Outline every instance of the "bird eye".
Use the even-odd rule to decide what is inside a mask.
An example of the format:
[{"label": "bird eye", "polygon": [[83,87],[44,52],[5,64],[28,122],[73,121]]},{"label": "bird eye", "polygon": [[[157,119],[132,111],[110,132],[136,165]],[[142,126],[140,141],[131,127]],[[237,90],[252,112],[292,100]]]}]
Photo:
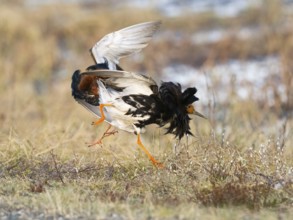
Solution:
[{"label": "bird eye", "polygon": [[191,114],[194,113],[195,109],[194,109],[193,105],[188,105],[187,108],[187,113]]}]

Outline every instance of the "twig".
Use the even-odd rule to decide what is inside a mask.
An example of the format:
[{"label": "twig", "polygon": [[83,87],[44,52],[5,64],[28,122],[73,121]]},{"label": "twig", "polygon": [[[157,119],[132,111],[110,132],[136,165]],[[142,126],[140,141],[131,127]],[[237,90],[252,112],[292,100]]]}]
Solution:
[{"label": "twig", "polygon": [[62,175],[59,169],[58,168],[54,153],[53,154],[53,150],[50,151],[54,164],[55,168],[57,172],[59,178],[64,185],[65,183],[65,181],[64,183]]}]

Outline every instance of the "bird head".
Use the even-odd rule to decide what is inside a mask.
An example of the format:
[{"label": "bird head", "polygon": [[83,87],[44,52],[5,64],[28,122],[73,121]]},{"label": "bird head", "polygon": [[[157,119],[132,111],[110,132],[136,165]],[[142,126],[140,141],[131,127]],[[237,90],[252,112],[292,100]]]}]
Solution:
[{"label": "bird head", "polygon": [[193,105],[189,104],[188,106],[187,104],[186,110],[188,114],[198,115],[197,116],[207,119],[206,118],[206,117],[200,113],[196,111]]}]

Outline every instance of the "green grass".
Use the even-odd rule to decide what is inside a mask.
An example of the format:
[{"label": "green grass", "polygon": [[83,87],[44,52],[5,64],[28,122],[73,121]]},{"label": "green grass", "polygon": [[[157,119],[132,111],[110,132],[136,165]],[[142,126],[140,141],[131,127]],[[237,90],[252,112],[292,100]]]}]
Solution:
[{"label": "green grass", "polygon": [[[0,217],[38,218],[133,219],[293,219],[292,201],[293,195],[293,160],[293,130],[291,89],[292,81],[290,65],[292,49],[292,37],[289,33],[267,33],[266,43],[258,46],[258,40],[253,39],[240,46],[227,47],[229,39],[215,45],[191,46],[188,40],[182,42],[182,51],[166,39],[159,39],[144,51],[145,57],[141,63],[124,63],[132,70],[144,70],[152,75],[173,60],[193,63],[199,59],[208,60],[202,65],[207,65],[233,57],[247,58],[263,54],[272,54],[276,53],[282,57],[284,68],[282,75],[282,82],[288,90],[288,101],[271,106],[266,103],[239,100],[231,95],[230,102],[224,105],[207,106],[203,113],[209,117],[209,121],[198,118],[192,119],[191,126],[195,137],[183,138],[175,154],[173,150],[176,140],[172,136],[164,135],[164,128],[150,127],[142,137],[142,141],[156,159],[164,163],[165,169],[156,169],[136,144],[136,136],[122,131],[104,140],[104,145],[88,148],[86,143],[97,139],[107,126],[92,127],[90,122],[96,119],[73,100],[70,94],[70,74],[77,68],[83,68],[92,62],[87,50],[99,37],[109,32],[139,21],[161,19],[164,23],[163,29],[179,29],[187,33],[193,30],[199,30],[209,25],[235,28],[255,23],[266,26],[284,17],[278,10],[271,20],[266,12],[260,13],[249,11],[243,14],[234,22],[228,19],[219,20],[215,15],[206,14],[201,17],[190,15],[176,19],[165,19],[156,12],[145,10],[131,13],[129,9],[122,10],[114,14],[112,18],[119,22],[107,19],[109,11],[97,8],[98,13],[75,6],[59,8],[54,6],[28,10],[15,5],[1,5],[0,10],[1,55],[0,96],[1,103],[0,114]],[[66,50],[72,53],[68,58],[60,57],[60,46],[63,42]],[[201,59],[191,55],[195,49],[200,49],[197,54],[206,54]],[[130,13],[127,19],[123,21],[125,12]],[[161,59],[156,59],[155,52],[160,54]],[[169,50],[177,50],[176,54]],[[269,6],[266,10],[272,10]]]}]

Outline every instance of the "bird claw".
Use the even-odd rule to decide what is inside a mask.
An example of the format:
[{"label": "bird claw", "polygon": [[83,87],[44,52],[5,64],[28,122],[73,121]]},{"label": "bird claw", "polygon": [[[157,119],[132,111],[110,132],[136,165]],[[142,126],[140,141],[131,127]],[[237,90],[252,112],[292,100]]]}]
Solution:
[{"label": "bird claw", "polygon": [[103,144],[101,140],[101,139],[98,140],[92,143],[87,143],[87,142],[85,143],[89,146],[87,147],[92,147],[98,144],[98,145],[102,145]]},{"label": "bird claw", "polygon": [[87,143],[89,148],[90,147],[91,147],[98,144],[101,145],[103,144],[102,141],[105,137],[107,137],[111,135],[113,135],[119,132],[117,131],[119,130],[108,131],[110,128],[110,126],[100,139],[92,143]]},{"label": "bird claw", "polygon": [[152,161],[153,165],[157,168],[161,169],[164,168],[164,164],[160,162],[154,161]]}]

